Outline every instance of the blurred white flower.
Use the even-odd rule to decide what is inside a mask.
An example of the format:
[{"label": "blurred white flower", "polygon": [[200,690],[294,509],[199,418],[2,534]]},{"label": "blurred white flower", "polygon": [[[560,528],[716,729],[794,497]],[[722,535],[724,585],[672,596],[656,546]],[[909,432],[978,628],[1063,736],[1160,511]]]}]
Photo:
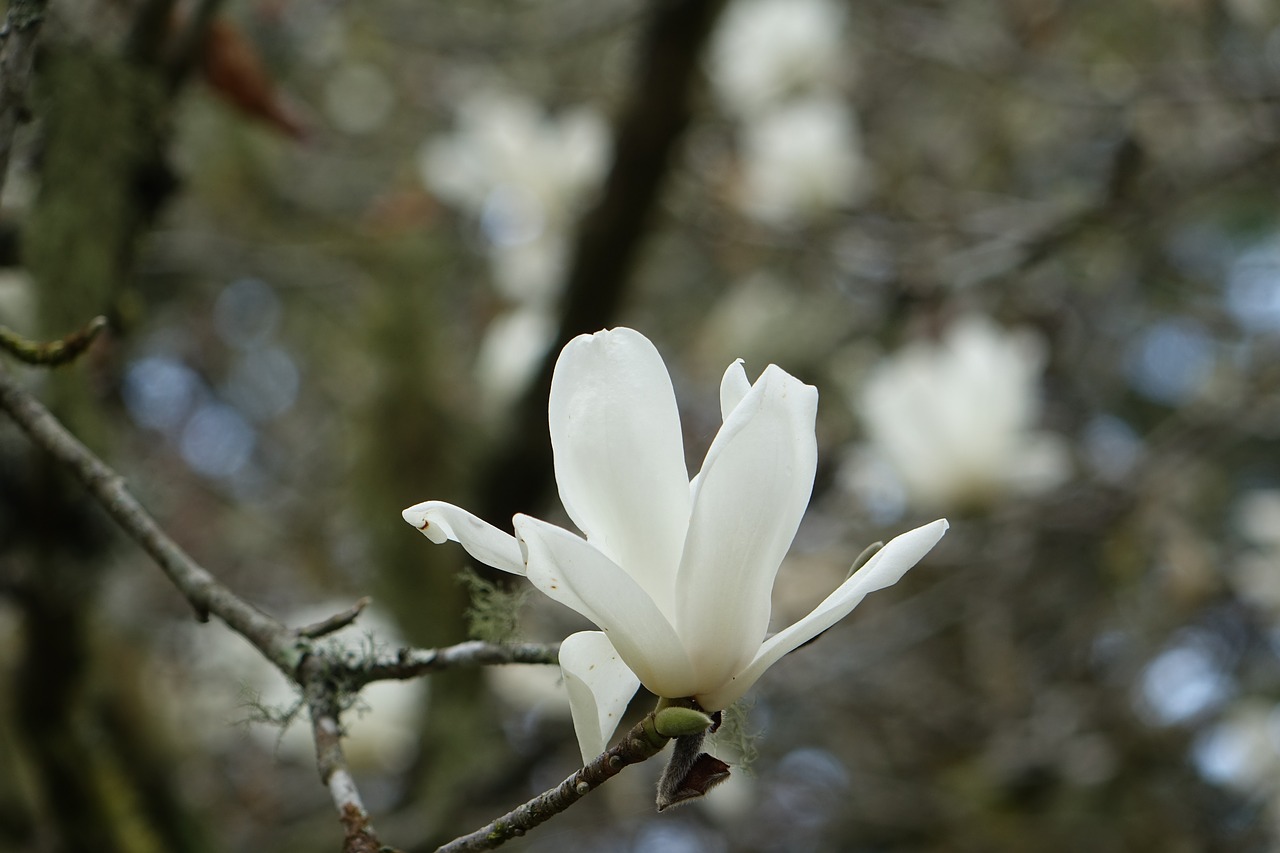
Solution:
[{"label": "blurred white flower", "polygon": [[751,115],[793,93],[827,86],[838,81],[849,56],[849,47],[843,36],[845,8],[830,0],[738,0],[730,5],[716,34],[710,54],[709,74],[716,92],[726,109],[739,115]]},{"label": "blurred white flower", "polygon": [[484,409],[490,415],[496,417],[532,379],[547,353],[556,330],[555,320],[550,312],[541,308],[518,308],[502,314],[492,320],[487,327],[478,353],[475,371]]},{"label": "blurred white flower", "polygon": [[420,153],[419,167],[426,188],[478,218],[494,260],[496,281],[507,297],[520,301],[551,297],[562,271],[565,239],[589,192],[597,186],[607,160],[608,128],[599,112],[583,107],[552,117],[531,101],[511,94],[484,92],[461,104],[455,133],[426,142]]},{"label": "blurred white flower", "polygon": [[870,441],[900,475],[912,503],[929,508],[983,504],[1010,492],[1027,494],[1044,491],[1061,483],[1069,474],[1068,451],[1060,435],[1033,430],[1040,413],[1039,384],[1045,360],[1044,342],[1029,331],[1005,332],[982,316],[967,316],[955,322],[938,343],[918,341],[873,368],[855,405],[865,422]]},{"label": "blurred white flower", "polygon": [[1194,763],[1201,774],[1212,782],[1246,792],[1279,791],[1280,787],[1276,781],[1280,772],[1280,708],[1254,699],[1238,702],[1223,718],[1197,738],[1192,751]]},{"label": "blurred white flower", "polygon": [[706,456],[701,473],[690,481],[686,469],[682,433],[670,377],[656,348],[637,331],[623,328],[577,337],[564,348],[556,367],[549,400],[550,430],[557,482],[564,508],[586,538],[540,520],[517,514],[514,537],[447,503],[432,500],[406,509],[402,516],[434,542],[458,541],[477,561],[524,576],[549,597],[581,613],[603,630],[572,634],[561,645],[560,660],[584,762],[601,752],[640,682],[661,698],[696,700],[707,712],[723,709],[745,693],[771,664],[843,618],[870,592],[892,584],[931,549],[948,527],[943,519],[896,537],[807,616],[766,640],[774,580],[809,502],[816,466],[816,390],[771,364],[752,385],[739,361],[728,367],[719,390],[723,424]]},{"label": "blurred white flower", "polygon": [[743,169],[740,201],[746,213],[765,224],[784,227],[801,225],[824,214],[855,203],[866,193],[868,175],[855,119],[845,104],[833,97],[813,97],[783,105],[753,120],[746,126],[743,144]]},{"label": "blurred white flower", "polygon": [[1235,517],[1236,527],[1250,547],[1237,555],[1231,567],[1229,579],[1236,592],[1242,599],[1275,615],[1280,615],[1280,489],[1255,489],[1243,495],[1236,508]]}]

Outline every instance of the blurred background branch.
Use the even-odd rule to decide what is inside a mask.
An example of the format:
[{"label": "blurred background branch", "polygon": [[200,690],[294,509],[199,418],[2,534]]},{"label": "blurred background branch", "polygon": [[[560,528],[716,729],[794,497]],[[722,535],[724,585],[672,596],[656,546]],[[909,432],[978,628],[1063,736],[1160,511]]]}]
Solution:
[{"label": "blurred background branch", "polygon": [[515,513],[541,502],[551,483],[552,469],[546,407],[556,355],[571,338],[613,325],[633,273],[633,268],[662,192],[679,142],[691,119],[701,53],[723,4],[722,0],[665,1],[655,4],[637,48],[636,69],[624,108],[616,123],[612,161],[598,200],[583,216],[569,264],[560,307],[558,329],[534,377],[515,406],[516,413],[501,445],[494,449],[482,481],[481,516],[503,527]]}]

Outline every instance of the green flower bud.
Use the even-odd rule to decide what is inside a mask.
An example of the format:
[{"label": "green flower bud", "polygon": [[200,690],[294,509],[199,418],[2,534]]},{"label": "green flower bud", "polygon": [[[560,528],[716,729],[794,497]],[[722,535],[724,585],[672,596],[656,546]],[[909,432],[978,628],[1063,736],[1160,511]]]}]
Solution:
[{"label": "green flower bud", "polygon": [[655,715],[655,727],[658,733],[668,738],[683,737],[697,734],[705,731],[712,723],[712,718],[704,712],[690,708],[677,706],[668,706],[657,711]]}]

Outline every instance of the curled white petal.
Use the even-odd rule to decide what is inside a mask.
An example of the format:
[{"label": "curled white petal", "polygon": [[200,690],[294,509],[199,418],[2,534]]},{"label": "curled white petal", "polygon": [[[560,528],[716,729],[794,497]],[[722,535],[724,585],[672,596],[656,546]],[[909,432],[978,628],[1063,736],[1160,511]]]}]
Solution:
[{"label": "curled white petal", "polygon": [[723,687],[697,697],[704,708],[712,709],[722,708],[740,698],[770,666],[783,656],[832,626],[850,612],[869,593],[894,584],[935,546],[949,526],[945,519],[940,519],[894,538],[879,551],[859,570],[807,615],[767,640],[749,665]]},{"label": "curled white petal", "polygon": [[557,362],[550,391],[549,424],[559,493],[569,516],[592,544],[627,571],[665,609],[674,597],[674,578],[689,519],[689,493],[681,430],[673,387],[662,358],[646,337],[626,327],[575,338],[566,346]]},{"label": "curled white petal", "polygon": [[690,526],[677,580],[676,627],[703,685],[725,682],[751,661],[767,631],[771,607],[771,592],[776,574],[798,528],[811,494],[817,459],[815,428],[817,391],[771,364],[746,396],[735,407],[711,446],[699,477]]},{"label": "curled white petal", "polygon": [[626,665],[603,632],[588,631],[573,634],[562,641],[559,654],[560,665],[569,697],[571,713],[584,765],[604,751],[622,716],[640,684],[639,680]]},{"label": "curled white petal", "polygon": [[402,518],[434,543],[441,544],[448,540],[458,542],[474,558],[484,564],[514,574],[525,575],[525,569],[522,553],[515,537],[502,531],[459,507],[440,501],[429,501],[417,504],[402,511]]},{"label": "curled white petal", "polygon": [[587,617],[605,632],[624,661],[649,689],[660,696],[681,697],[691,695],[695,688],[689,657],[665,614],[634,579],[588,542],[561,528],[527,516],[516,515],[515,528],[527,555],[529,580],[543,593]]}]

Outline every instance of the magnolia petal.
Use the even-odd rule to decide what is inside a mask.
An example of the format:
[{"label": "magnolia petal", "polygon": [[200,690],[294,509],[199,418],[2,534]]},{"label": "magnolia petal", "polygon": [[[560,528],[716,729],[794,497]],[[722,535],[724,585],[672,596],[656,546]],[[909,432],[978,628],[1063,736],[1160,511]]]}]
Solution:
[{"label": "magnolia petal", "polygon": [[602,753],[641,682],[626,665],[603,632],[587,631],[573,634],[562,641],[559,654],[559,662],[569,696],[570,708],[584,765]]},{"label": "magnolia petal", "polygon": [[439,501],[430,501],[417,504],[402,511],[402,516],[406,522],[418,529],[434,543],[441,544],[448,540],[458,542],[474,558],[484,564],[514,574],[525,575],[525,567],[521,550],[514,536],[503,532],[474,515],[451,504]]},{"label": "magnolia petal", "polygon": [[722,709],[740,698],[772,664],[788,653],[832,626],[849,613],[867,594],[894,584],[935,546],[949,527],[946,519],[940,519],[893,538],[859,570],[807,615],[767,640],[749,665],[731,681],[721,688],[697,697],[700,704],[707,709]]},{"label": "magnolia petal", "polygon": [[771,364],[743,399],[733,409],[712,444],[698,480],[689,531],[678,576],[677,629],[703,684],[725,682],[752,659],[767,631],[771,606],[771,592],[776,573],[793,539],[811,495],[817,457],[815,430],[817,391]]},{"label": "magnolia petal", "polygon": [[743,359],[737,359],[728,367],[723,376],[720,387],[720,402],[722,417],[722,422],[728,420],[730,414],[747,394],[750,390],[751,386],[745,372]]},{"label": "magnolia petal", "polygon": [[690,500],[681,431],[673,388],[663,361],[651,342],[635,330],[620,328],[575,338],[565,347],[557,363],[550,392],[549,421],[558,490],[568,514],[592,544],[633,576],[665,611],[674,597],[674,579],[688,523]]},{"label": "magnolia petal", "polygon": [[630,576],[589,543],[568,531],[529,516],[516,515],[515,529],[526,554],[529,580],[546,595],[580,613],[604,631],[623,660],[648,688],[660,696],[678,698],[694,694],[693,669],[675,631],[665,616],[642,587]]}]

